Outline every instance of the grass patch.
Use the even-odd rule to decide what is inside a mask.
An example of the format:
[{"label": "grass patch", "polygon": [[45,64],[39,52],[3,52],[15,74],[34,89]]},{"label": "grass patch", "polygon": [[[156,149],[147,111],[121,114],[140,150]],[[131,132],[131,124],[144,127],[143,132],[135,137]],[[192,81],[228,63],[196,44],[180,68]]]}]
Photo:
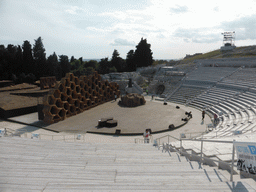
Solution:
[{"label": "grass patch", "polygon": [[248,57],[255,57],[256,55],[256,46],[244,46],[240,47],[237,47],[231,51],[221,51],[220,49],[216,50],[206,53],[205,53],[201,55],[196,55],[192,57],[181,60],[181,64],[191,63],[195,60],[205,59],[220,58],[231,58]]},{"label": "grass patch", "polygon": [[205,53],[201,55],[197,55],[190,58],[183,59],[182,62],[183,63],[193,62],[194,60],[203,59],[207,59],[211,58],[216,57],[222,54],[220,50],[215,50],[207,53]]}]

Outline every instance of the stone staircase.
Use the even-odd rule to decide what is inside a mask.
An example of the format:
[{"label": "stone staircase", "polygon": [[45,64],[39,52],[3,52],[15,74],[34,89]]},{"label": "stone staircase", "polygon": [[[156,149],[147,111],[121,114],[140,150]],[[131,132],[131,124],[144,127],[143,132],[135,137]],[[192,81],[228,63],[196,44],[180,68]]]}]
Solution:
[{"label": "stone staircase", "polygon": [[68,143],[56,141],[46,141],[42,140],[13,137],[1,137],[0,142],[0,191],[83,191],[205,191],[255,191],[252,187],[245,182],[230,182],[219,170],[206,166],[200,167],[198,162],[189,160],[175,152],[169,152],[161,151],[149,144],[123,144],[117,143],[113,144],[95,143]]}]

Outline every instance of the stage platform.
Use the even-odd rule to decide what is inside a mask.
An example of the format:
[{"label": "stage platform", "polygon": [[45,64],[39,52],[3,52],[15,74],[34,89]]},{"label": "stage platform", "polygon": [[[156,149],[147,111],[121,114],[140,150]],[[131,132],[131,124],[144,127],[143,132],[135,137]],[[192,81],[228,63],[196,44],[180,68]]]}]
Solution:
[{"label": "stage platform", "polygon": [[[118,101],[110,101],[89,110],[83,112],[77,115],[70,117],[65,120],[51,125],[47,125],[42,122],[37,120],[37,116],[35,113],[28,115],[17,117],[10,118],[10,119],[21,122],[35,125],[39,125],[49,130],[60,132],[85,133],[84,132],[92,133],[111,134],[115,134],[116,130],[117,129],[121,130],[121,134],[136,135],[143,134],[146,129],[150,128],[153,133],[158,133],[169,130],[169,125],[172,124],[176,127],[181,127],[185,122],[181,120],[181,119],[186,117],[184,108],[176,109],[174,105],[164,105],[160,102],[147,101],[145,105],[130,108],[128,107],[123,107],[118,105]],[[101,128],[98,127],[98,120],[102,118],[106,118],[111,117],[118,121],[118,126],[110,128],[105,127]]]}]

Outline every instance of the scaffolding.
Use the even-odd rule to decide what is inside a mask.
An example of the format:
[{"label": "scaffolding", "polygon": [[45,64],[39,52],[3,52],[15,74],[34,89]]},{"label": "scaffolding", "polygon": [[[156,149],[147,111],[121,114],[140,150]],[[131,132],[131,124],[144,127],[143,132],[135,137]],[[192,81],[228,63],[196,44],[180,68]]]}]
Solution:
[{"label": "scaffolding", "polygon": [[222,33],[223,37],[223,45],[226,46],[235,46],[235,31],[231,32],[224,32]]}]

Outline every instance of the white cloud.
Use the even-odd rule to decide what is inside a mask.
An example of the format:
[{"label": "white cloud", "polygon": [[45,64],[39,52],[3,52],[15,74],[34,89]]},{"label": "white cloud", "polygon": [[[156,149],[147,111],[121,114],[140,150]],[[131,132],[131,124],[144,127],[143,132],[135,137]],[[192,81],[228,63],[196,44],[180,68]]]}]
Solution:
[{"label": "white cloud", "polygon": [[218,42],[220,39],[221,41],[221,35],[218,29],[216,32],[213,28],[179,28],[175,31],[174,36],[175,37],[177,37],[183,39],[184,42],[203,43],[211,43]]},{"label": "white cloud", "polygon": [[212,9],[216,12],[219,12],[219,7],[217,6]]},{"label": "white cloud", "polygon": [[129,41],[125,39],[117,38],[119,39],[115,39],[114,42],[115,43],[110,43],[110,45],[115,46],[135,46],[135,43],[133,41]]},{"label": "white cloud", "polygon": [[86,10],[77,6],[72,6],[68,9],[64,11],[66,12],[74,15],[78,15],[78,12],[85,12]]},{"label": "white cloud", "polygon": [[222,39],[221,32],[227,30],[236,31],[238,41],[249,39],[256,39],[254,31],[256,27],[255,12],[256,0],[247,0],[243,3],[238,4],[220,0],[210,1],[204,1],[196,0],[194,1],[182,0],[175,2],[168,0],[144,0],[139,2],[135,0],[131,3],[130,0],[121,1],[115,0],[94,1],[96,0],[80,1],[59,0],[53,1],[49,0],[45,0],[43,4],[40,0],[10,0],[1,1],[0,12],[0,24],[1,22],[0,39],[4,42],[16,44],[28,40],[33,44],[35,39],[42,36],[46,50],[54,51],[58,54],[80,54],[105,55],[107,56],[112,54],[113,46],[117,46],[121,55],[126,55],[130,47],[120,45],[127,45],[134,46],[133,42],[138,43],[142,36],[147,39],[152,46],[155,58],[166,53],[166,58],[175,57],[179,57],[186,54],[191,47],[191,53],[197,52],[198,47],[202,47],[206,49],[211,48],[212,43],[216,42],[216,46]]},{"label": "white cloud", "polygon": [[255,34],[256,28],[256,14],[248,16],[247,16],[231,21],[227,21],[229,22],[224,21],[221,25],[222,28],[226,31],[236,31],[236,39],[239,40],[246,40],[250,39],[255,40],[256,38],[256,32]]},{"label": "white cloud", "polygon": [[172,13],[177,13],[175,14],[184,13],[188,12],[188,7],[186,6],[181,6],[177,5],[177,6],[170,9]]}]

